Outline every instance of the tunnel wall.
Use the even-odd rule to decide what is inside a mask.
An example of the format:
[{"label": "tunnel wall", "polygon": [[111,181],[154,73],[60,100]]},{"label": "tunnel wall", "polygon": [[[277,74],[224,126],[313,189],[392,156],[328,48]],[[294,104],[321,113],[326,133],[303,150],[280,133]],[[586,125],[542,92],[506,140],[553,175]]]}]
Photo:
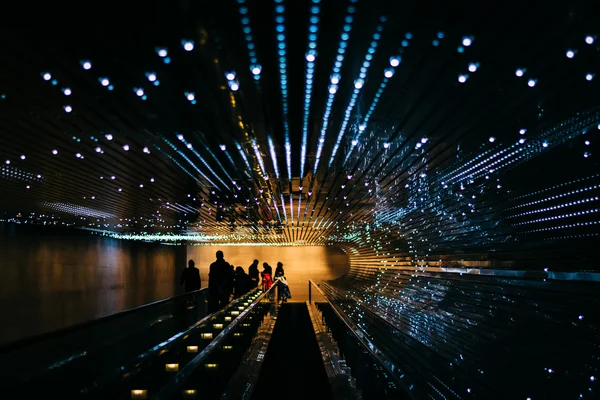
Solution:
[{"label": "tunnel wall", "polygon": [[[530,269],[518,269],[528,264],[526,257],[511,264],[506,262],[495,267],[487,261],[478,261],[479,254],[473,256],[463,255],[455,261],[425,266],[401,251],[400,239],[366,247],[351,245],[344,247],[350,262],[350,272],[324,288],[346,314],[386,356],[406,390],[413,392],[416,398],[528,398],[578,398],[580,394],[592,394],[600,362],[595,355],[600,347],[600,320],[597,311],[600,306],[600,278],[596,272],[570,268],[544,270],[544,261],[538,258]],[[566,265],[554,258],[549,265]],[[502,258],[499,254],[486,257]]]},{"label": "tunnel wall", "polygon": [[172,296],[180,290],[174,278],[185,264],[185,247],[115,240],[69,230],[57,230],[45,227],[40,229],[11,224],[0,224],[0,254],[2,254],[0,288],[0,312],[5,323],[0,331],[0,343],[3,343],[53,330]]}]

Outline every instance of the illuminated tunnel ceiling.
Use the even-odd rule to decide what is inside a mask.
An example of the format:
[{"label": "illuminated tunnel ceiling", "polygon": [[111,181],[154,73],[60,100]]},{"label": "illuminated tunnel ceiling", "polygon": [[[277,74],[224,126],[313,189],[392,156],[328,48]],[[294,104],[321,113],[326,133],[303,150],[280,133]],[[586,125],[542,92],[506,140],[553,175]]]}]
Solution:
[{"label": "illuminated tunnel ceiling", "polygon": [[285,244],[379,243],[384,237],[387,245],[420,254],[517,248],[598,237],[598,169],[600,51],[595,13],[584,3],[531,5],[419,2],[418,6],[396,1],[276,1],[225,0],[216,2],[141,2],[128,8],[107,2],[42,11],[43,21],[17,16],[2,27],[0,91],[1,218],[5,221],[85,228],[126,238],[177,239],[186,234],[201,242],[231,242]]}]

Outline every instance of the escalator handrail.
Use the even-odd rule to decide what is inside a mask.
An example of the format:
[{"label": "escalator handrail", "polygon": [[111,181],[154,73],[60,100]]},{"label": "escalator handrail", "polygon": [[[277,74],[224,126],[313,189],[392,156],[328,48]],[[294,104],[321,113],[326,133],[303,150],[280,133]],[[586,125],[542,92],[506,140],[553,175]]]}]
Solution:
[{"label": "escalator handrail", "polygon": [[193,331],[203,326],[212,319],[223,313],[232,306],[241,301],[249,295],[261,289],[258,287],[249,291],[242,296],[228,303],[227,306],[211,314],[207,315],[192,325],[187,329],[174,335],[168,339],[156,345],[127,362],[128,365],[133,365],[133,368],[129,367],[120,366],[102,378],[103,383],[84,388],[79,392],[83,394],[95,392],[101,390],[117,376],[122,375],[126,375],[132,377],[142,370],[141,366],[149,363],[163,351],[177,344],[179,340],[182,340]]},{"label": "escalator handrail", "polygon": [[[380,355],[372,349],[377,347],[374,345],[367,339],[363,335],[358,333],[356,328],[353,322],[348,321],[348,318],[340,312],[335,304],[330,300],[316,283],[309,279],[309,283],[312,284],[327,302],[338,317],[344,324],[365,350],[367,350],[371,355],[380,365],[386,371],[388,376],[394,381],[399,388],[404,388],[405,384],[401,382],[394,372],[389,366],[387,361],[383,359]],[[324,284],[333,288],[333,287],[325,282],[321,282]]]},{"label": "escalator handrail", "polygon": [[244,310],[226,327],[195,357],[184,366],[156,395],[152,397],[152,400],[171,399],[174,395],[194,372],[199,365],[224,341],[234,328],[236,328],[240,323],[261,300],[278,286],[279,282],[275,281],[272,286],[258,297]]},{"label": "escalator handrail", "polygon": [[0,345],[0,354],[4,353],[8,353],[39,342],[65,335],[97,325],[144,310],[186,297],[192,296],[203,292],[207,292],[208,288],[201,288],[201,289],[189,292],[142,305],[122,311],[110,314],[96,319],[85,321],[52,331],[19,339],[15,341]]}]

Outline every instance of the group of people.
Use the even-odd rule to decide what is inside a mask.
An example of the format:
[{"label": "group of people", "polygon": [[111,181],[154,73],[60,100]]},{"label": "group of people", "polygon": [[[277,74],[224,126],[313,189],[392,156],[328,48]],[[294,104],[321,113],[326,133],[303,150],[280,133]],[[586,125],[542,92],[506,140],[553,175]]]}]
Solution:
[{"label": "group of people", "polygon": [[[259,261],[255,259],[248,269],[248,274],[241,266],[235,267],[224,260],[224,254],[219,249],[216,253],[216,261],[211,264],[209,268],[208,297],[208,307],[211,314],[229,304],[232,294],[234,299],[261,285],[264,292],[268,290],[276,281],[280,281],[279,300],[285,303],[291,296],[282,263],[278,262],[273,276],[272,267],[264,261],[261,273],[258,267]],[[200,274],[193,260],[189,260],[188,267],[183,270],[180,281],[187,292],[200,289],[201,285]]]}]

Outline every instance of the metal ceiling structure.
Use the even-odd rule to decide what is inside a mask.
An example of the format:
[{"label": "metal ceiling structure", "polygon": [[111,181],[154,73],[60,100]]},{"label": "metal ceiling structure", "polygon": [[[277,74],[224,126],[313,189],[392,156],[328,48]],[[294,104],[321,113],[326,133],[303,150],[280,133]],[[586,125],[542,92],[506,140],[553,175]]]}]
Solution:
[{"label": "metal ceiling structure", "polygon": [[598,21],[589,3],[544,4],[405,2],[376,0],[294,1],[224,0],[220,2],[140,2],[126,6],[104,2],[87,6],[55,6],[33,21],[24,11],[2,27],[0,77],[0,218],[6,221],[83,228],[125,239],[191,240],[203,243],[308,244],[354,243],[373,246],[401,239],[406,252],[425,255],[457,248],[483,252],[526,243],[548,245],[557,241],[594,239],[600,232],[597,225],[599,172],[596,148],[600,133]]}]

